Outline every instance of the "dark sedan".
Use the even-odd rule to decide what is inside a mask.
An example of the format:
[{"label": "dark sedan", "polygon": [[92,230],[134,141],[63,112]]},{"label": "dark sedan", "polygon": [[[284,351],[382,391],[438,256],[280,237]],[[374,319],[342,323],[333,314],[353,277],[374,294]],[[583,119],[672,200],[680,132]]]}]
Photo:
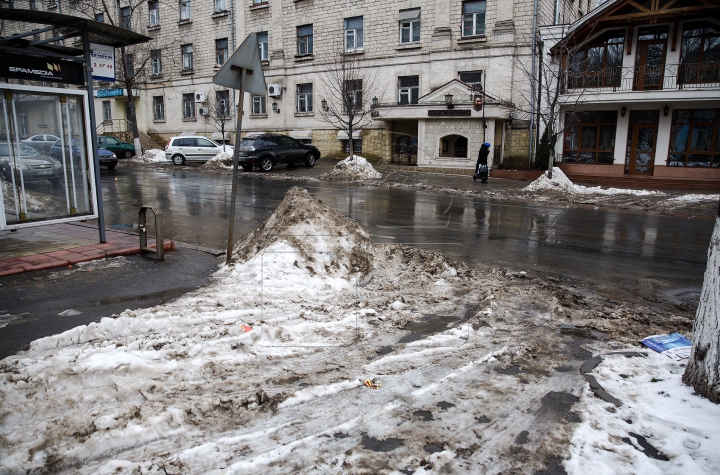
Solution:
[{"label": "dark sedan", "polygon": [[304,163],[308,167],[313,167],[315,163],[320,157],[319,149],[311,145],[302,143],[291,137],[283,135],[264,135],[247,138],[243,138],[240,143],[239,156],[239,164],[247,171],[251,171],[255,165],[263,171],[270,171],[274,166],[287,163],[288,168],[294,167],[296,163]]},{"label": "dark sedan", "polygon": [[39,152],[30,145],[23,143],[15,147],[15,161],[11,160],[9,147],[7,143],[0,143],[0,173],[3,179],[11,181],[14,168],[15,172],[15,177],[18,182],[22,171],[22,181],[49,180],[55,184],[60,183],[62,176],[62,166],[60,162],[46,155]]},{"label": "dark sedan", "polygon": [[[101,166],[106,166],[109,170],[113,170],[117,166],[118,160],[116,155],[112,152],[103,148],[98,148],[99,156],[99,162]],[[72,143],[72,150],[66,142],[65,155],[66,159],[70,157],[72,151],[72,157],[76,163],[82,156],[81,150],[78,145],[77,141],[73,138]],[[50,155],[57,160],[62,160],[62,144],[60,140],[55,142],[50,150]]]}]

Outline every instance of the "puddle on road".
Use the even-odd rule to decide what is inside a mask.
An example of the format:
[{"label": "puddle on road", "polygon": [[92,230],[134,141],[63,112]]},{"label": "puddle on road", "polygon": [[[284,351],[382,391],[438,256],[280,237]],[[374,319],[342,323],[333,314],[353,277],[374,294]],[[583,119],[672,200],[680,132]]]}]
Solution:
[{"label": "puddle on road", "polygon": [[447,330],[453,324],[461,320],[459,316],[446,316],[426,315],[418,320],[409,322],[402,329],[411,332],[399,339],[399,343],[407,343],[421,340],[427,337]]},{"label": "puddle on road", "polygon": [[373,451],[378,452],[390,452],[403,445],[404,439],[393,438],[389,438],[382,440],[378,440],[374,437],[363,436],[362,439],[363,448]]}]

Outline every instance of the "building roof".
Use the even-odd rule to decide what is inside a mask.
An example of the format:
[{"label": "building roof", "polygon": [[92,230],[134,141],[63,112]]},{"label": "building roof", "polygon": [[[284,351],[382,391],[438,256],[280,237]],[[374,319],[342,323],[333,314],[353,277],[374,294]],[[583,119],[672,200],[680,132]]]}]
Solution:
[{"label": "building roof", "polygon": [[556,44],[552,49],[552,53],[557,53],[559,49],[582,43],[597,32],[605,28],[631,28],[635,25],[656,22],[680,21],[692,18],[701,18],[708,17],[720,19],[720,0],[611,0],[598,7],[571,25],[564,39]]}]

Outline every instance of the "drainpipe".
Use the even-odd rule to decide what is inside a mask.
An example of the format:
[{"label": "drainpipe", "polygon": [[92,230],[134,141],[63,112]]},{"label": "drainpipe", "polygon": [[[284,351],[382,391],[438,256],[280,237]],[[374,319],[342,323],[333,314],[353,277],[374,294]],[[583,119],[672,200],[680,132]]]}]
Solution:
[{"label": "drainpipe", "polygon": [[535,72],[535,59],[537,28],[537,16],[538,0],[534,0],[533,19],[531,47],[531,53],[532,57],[531,62],[531,105],[529,137],[528,154],[528,168],[530,169],[532,165],[533,154],[534,134],[535,110],[535,83],[536,79]]},{"label": "drainpipe", "polygon": [[554,24],[556,25],[560,23],[560,0],[555,0],[554,19]]}]

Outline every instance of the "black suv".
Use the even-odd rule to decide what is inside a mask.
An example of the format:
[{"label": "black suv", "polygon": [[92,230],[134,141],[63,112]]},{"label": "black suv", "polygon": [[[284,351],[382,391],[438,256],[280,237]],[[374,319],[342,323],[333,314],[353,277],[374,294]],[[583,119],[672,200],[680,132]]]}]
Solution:
[{"label": "black suv", "polygon": [[313,167],[315,163],[320,157],[320,152],[315,146],[303,144],[291,137],[283,135],[259,135],[254,137],[243,138],[240,143],[239,154],[239,164],[247,171],[251,171],[255,165],[266,172],[271,170],[274,166],[286,163],[290,169],[297,163],[302,162],[308,167]]}]

